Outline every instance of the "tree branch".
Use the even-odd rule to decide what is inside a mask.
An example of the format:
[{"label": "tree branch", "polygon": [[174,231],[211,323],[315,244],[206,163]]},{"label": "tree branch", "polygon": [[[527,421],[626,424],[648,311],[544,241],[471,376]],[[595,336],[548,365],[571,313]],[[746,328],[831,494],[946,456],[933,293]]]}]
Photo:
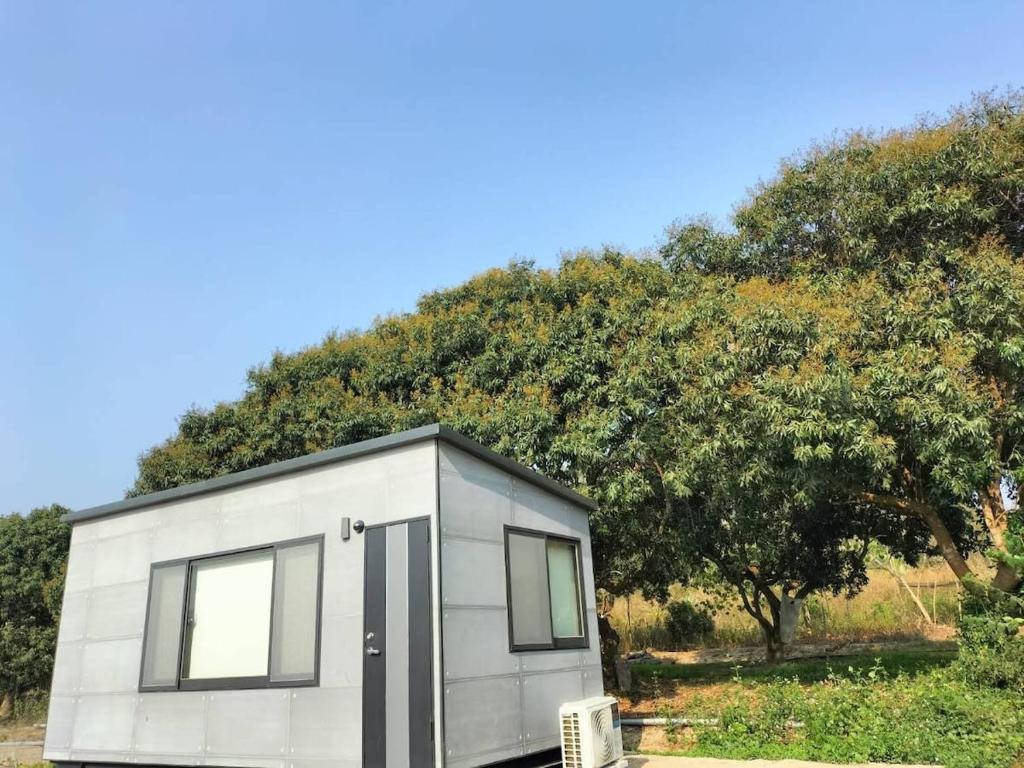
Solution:
[{"label": "tree branch", "polygon": [[857,498],[862,501],[894,511],[923,518],[923,514],[927,511],[933,511],[932,507],[927,503],[887,494],[882,494],[864,491],[856,494]]},{"label": "tree branch", "polygon": [[958,549],[947,527],[933,506],[925,502],[884,494],[862,492],[856,495],[860,500],[901,513],[918,517],[927,525],[938,545],[942,555],[958,578],[962,581],[967,577],[974,577],[973,572]]},{"label": "tree branch", "polygon": [[[773,629],[773,625],[765,618],[758,604],[756,608],[751,602],[741,582],[734,584],[740,594],[745,610],[759,623],[766,633],[770,634]],[[755,596],[759,593],[755,590]]]}]

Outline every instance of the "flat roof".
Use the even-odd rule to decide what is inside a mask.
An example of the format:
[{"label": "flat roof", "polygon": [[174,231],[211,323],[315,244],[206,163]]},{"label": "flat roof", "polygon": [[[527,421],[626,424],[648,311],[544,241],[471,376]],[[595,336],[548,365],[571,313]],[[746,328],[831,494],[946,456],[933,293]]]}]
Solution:
[{"label": "flat roof", "polygon": [[591,510],[597,509],[597,505],[593,500],[519,463],[497,453],[479,443],[444,425],[436,423],[311,454],[152,493],[71,512],[62,517],[65,522],[77,523],[184,499],[373,454],[428,440],[440,440],[469,453],[515,476],[573,503]]}]

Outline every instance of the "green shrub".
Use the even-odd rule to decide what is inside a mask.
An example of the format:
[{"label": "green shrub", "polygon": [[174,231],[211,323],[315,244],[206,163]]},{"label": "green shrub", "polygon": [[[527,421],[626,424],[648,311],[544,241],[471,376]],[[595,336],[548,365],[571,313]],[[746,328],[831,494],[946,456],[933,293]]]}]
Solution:
[{"label": "green shrub", "polygon": [[720,725],[695,727],[696,744],[689,754],[740,759],[763,758],[805,759],[839,763],[872,762],[941,764],[949,768],[1011,768],[1024,753],[1024,717],[1019,696],[1011,691],[975,688],[947,670],[932,671],[912,678],[901,675],[891,679],[879,665],[866,673],[834,677],[803,688],[794,681],[757,684],[755,697],[737,697],[725,708],[701,712],[702,717],[720,717]]},{"label": "green shrub", "polygon": [[955,667],[967,682],[976,686],[1011,690],[1024,695],[1024,619],[998,613],[979,612],[972,615],[965,615],[959,625],[960,652]]},{"label": "green shrub", "polygon": [[714,632],[714,620],[706,608],[697,606],[686,600],[679,600],[668,603],[665,625],[671,639],[676,645],[694,644],[708,637]]},{"label": "green shrub", "polygon": [[23,694],[15,700],[12,717],[17,722],[46,722],[49,699],[48,691],[36,689]]}]

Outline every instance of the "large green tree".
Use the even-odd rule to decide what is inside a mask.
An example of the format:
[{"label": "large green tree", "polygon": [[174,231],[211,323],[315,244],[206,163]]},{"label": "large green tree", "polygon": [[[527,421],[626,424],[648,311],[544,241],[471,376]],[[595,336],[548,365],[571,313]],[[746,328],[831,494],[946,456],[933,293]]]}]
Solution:
[{"label": "large green tree", "polygon": [[[924,548],[923,527],[864,505],[838,504],[821,492],[787,441],[796,417],[810,425],[816,396],[790,384],[790,366],[805,356],[809,367],[832,354],[850,312],[833,312],[834,297],[817,295],[809,286],[775,289],[762,280],[742,283],[692,273],[675,274],[658,262],[607,253],[578,255],[551,272],[520,265],[488,273],[457,288],[425,296],[415,313],[382,321],[367,333],[338,337],[295,355],[277,355],[269,366],[250,373],[250,389],[241,401],[187,414],[179,436],[142,459],[139,492],[290,456],[428,421],[442,420],[594,496],[602,506],[593,520],[598,583],[616,592],[636,588],[662,597],[670,584],[711,568],[730,583],[763,629],[772,656],[783,651],[785,604],[817,590],[853,592],[863,584],[867,541],[880,537],[913,557]],[[792,398],[781,411],[760,403],[733,408],[735,390],[764,369],[777,369],[766,392],[777,403]],[[770,454],[760,436],[769,423],[780,430]],[[832,392],[840,374],[832,371],[818,384]],[[819,314],[830,312],[830,323],[816,324]]]},{"label": "large green tree", "polygon": [[[849,352],[850,393],[823,401],[821,409],[832,421],[861,420],[876,427],[880,443],[821,442],[822,450],[851,458],[840,473],[809,463],[808,470],[832,478],[833,493],[925,522],[954,573],[972,589],[1013,593],[1021,588],[1019,508],[1014,507],[1024,462],[1024,100],[1019,92],[1000,97],[983,96],[945,118],[924,120],[910,129],[878,135],[857,133],[784,164],[777,178],[759,187],[736,214],[734,233],[719,233],[700,221],[675,228],[661,253],[675,272],[694,270],[746,279],[761,277],[783,287],[799,279],[845,292],[871,291],[855,310],[864,332]],[[956,529],[969,526],[984,532],[996,572],[987,585],[970,567]]]},{"label": "large green tree", "polygon": [[618,590],[640,587],[653,594],[710,563],[738,592],[776,645],[782,601],[815,590],[850,590],[862,583],[867,539],[880,539],[910,558],[925,549],[926,532],[960,578],[978,587],[965,556],[979,544],[992,548],[997,572],[991,587],[1011,593],[1021,585],[1015,513],[1003,498],[1015,496],[1021,472],[1024,287],[1022,272],[1024,147],[1020,97],[982,99],[948,117],[880,136],[855,134],[789,162],[736,212],[734,232],[718,232],[702,221],[674,228],[657,261],[610,252],[574,255],[554,271],[518,264],[423,297],[414,313],[381,319],[367,332],[340,335],[252,370],[242,399],[184,415],[178,435],[141,457],[137,494],[275,461],[430,421],[443,421],[597,498],[602,508],[594,523],[599,584]]},{"label": "large green tree", "polygon": [[[815,591],[855,593],[867,582],[865,560],[871,540],[882,542],[911,561],[928,550],[927,529],[917,521],[835,492],[834,480],[859,478],[889,449],[871,421],[852,414],[838,421],[828,412],[849,401],[854,386],[851,359],[865,332],[856,307],[869,296],[819,288],[800,280],[774,285],[763,279],[705,281],[692,275],[681,278],[678,291],[652,311],[648,330],[632,342],[612,380],[608,407],[595,408],[590,417],[595,432],[604,436],[607,483],[621,514],[647,509],[662,509],[664,529],[674,534],[681,573],[711,571],[736,589],[742,604],[763,630],[770,659],[780,656],[791,637],[802,600]],[[858,446],[857,454],[840,455],[843,446]]]},{"label": "large green tree", "polygon": [[69,527],[59,520],[68,510],[56,504],[33,510],[26,516],[16,514],[0,517],[0,719],[10,714],[20,692],[49,686],[70,536]]}]

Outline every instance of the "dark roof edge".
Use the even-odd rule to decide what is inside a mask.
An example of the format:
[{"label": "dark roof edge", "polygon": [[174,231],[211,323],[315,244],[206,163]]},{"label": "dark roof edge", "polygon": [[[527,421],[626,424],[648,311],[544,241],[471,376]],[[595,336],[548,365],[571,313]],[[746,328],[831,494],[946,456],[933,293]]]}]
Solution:
[{"label": "dark roof edge", "polygon": [[315,468],[404,446],[431,439],[442,440],[513,475],[542,488],[571,502],[591,510],[598,508],[594,501],[527,467],[495,452],[448,427],[436,423],[340,447],[165,490],[71,512],[63,516],[62,520],[72,524],[158,505]]},{"label": "dark roof edge", "polygon": [[540,473],[518,462],[504,456],[444,425],[436,424],[438,438],[477,457],[509,473],[573,503],[595,511],[599,507],[595,501]]}]

